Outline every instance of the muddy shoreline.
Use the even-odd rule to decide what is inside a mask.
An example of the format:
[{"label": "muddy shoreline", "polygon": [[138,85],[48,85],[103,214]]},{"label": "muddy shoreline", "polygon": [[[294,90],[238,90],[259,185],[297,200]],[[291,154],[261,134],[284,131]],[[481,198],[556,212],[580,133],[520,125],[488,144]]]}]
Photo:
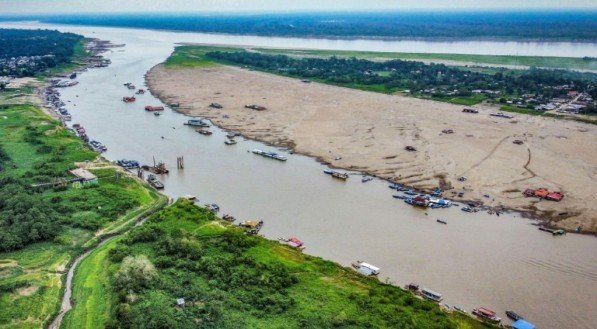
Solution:
[{"label": "muddy shoreline", "polygon": [[[145,76],[146,83],[151,93],[165,103],[170,104],[179,103],[180,107],[173,107],[174,110],[189,116],[203,117],[212,120],[214,124],[226,130],[239,132],[246,138],[256,140],[272,146],[287,149],[294,153],[312,157],[317,161],[335,168],[355,171],[385,180],[389,182],[401,183],[413,187],[418,190],[429,192],[436,186],[446,183],[451,186],[454,181],[454,176],[447,179],[442,173],[438,174],[436,168],[435,175],[429,176],[434,173],[433,168],[438,166],[432,159],[429,163],[432,170],[426,171],[430,151],[424,153],[426,157],[423,161],[419,160],[417,171],[410,171],[404,172],[404,177],[400,177],[393,172],[394,167],[388,167],[392,170],[384,170],[382,160],[365,162],[366,165],[355,163],[349,160],[344,161],[341,156],[338,162],[333,154],[324,155],[312,147],[300,145],[301,141],[292,130],[286,128],[294,123],[290,117],[275,117],[268,122],[268,115],[277,115],[261,112],[256,114],[244,112],[223,112],[219,110],[211,110],[205,105],[209,104],[208,98],[223,102],[228,98],[238,103],[239,92],[233,87],[229,87],[223,79],[219,77],[220,73],[229,75],[238,79],[244,78],[251,79],[251,84],[262,83],[267,86],[278,83],[286,85],[296,83],[294,79],[268,75],[264,73],[244,70],[238,68],[222,67],[200,70],[202,69],[166,69],[160,64],[153,67]],[[580,222],[584,233],[594,234],[597,229],[597,225],[591,221],[593,210],[578,208],[579,200],[575,200],[572,204],[567,200],[559,205],[546,203],[537,204],[538,201],[531,199],[521,201],[522,187],[510,186],[502,182],[501,187],[494,187],[492,195],[503,194],[491,199],[485,199],[480,191],[487,187],[489,183],[485,181],[485,187],[467,183],[459,188],[454,187],[454,191],[467,191],[465,196],[461,198],[451,196],[449,192],[444,194],[446,198],[452,199],[456,202],[465,204],[470,203],[482,204],[481,209],[488,211],[510,211],[517,212],[523,217],[539,221],[545,225],[566,229],[568,231],[575,231]],[[374,107],[379,97],[397,97],[386,95],[381,96],[374,93],[367,93],[350,89],[312,83],[307,87],[301,86],[297,87],[307,89],[316,86],[321,89],[344,94],[356,94],[362,97],[371,97],[370,101]],[[414,105],[427,104],[441,108],[454,109],[454,105],[445,104],[431,101],[411,100],[404,98],[395,98],[396,103],[404,101],[414,103]],[[412,136],[405,136],[406,140],[420,141],[419,135],[423,134],[430,124],[420,122],[420,126],[414,126]],[[195,90],[183,92],[179,96],[178,91],[183,84],[194,84],[196,79],[201,82],[208,81],[209,85],[197,86]],[[368,151],[362,148],[358,150],[344,139],[338,148],[344,147],[344,152],[353,152],[353,160],[355,151]],[[547,124],[543,122],[535,123],[536,118],[520,118],[520,122],[529,127]],[[302,90],[297,89],[288,91],[289,97],[297,98],[302,94]],[[554,125],[568,125],[563,128],[555,126],[554,131],[571,129],[570,124],[558,122]],[[425,147],[429,144],[433,144],[432,139],[437,137],[432,136],[427,140],[423,139],[422,145],[417,146]],[[308,98],[319,106],[327,106],[326,101]],[[267,103],[271,98],[271,93],[262,95],[263,102]],[[275,105],[285,106],[283,95],[275,95],[282,100]],[[229,114],[231,119],[224,120],[220,118],[223,113]],[[373,138],[372,146],[376,142],[384,145],[385,141]],[[379,126],[372,125],[366,133],[360,133],[366,135]],[[511,128],[509,124],[503,128],[516,132],[519,128]],[[402,158],[409,155],[402,154],[386,158],[391,159],[397,157]],[[462,171],[452,166],[451,176],[456,172]],[[238,89],[247,86],[250,82],[242,82]],[[565,208],[560,211],[556,210],[559,206],[565,204]],[[553,151],[545,148],[538,151],[547,152]],[[492,167],[484,170],[492,170],[497,167],[492,163]],[[504,140],[500,140],[495,147],[500,146]],[[511,203],[512,197],[519,200]],[[420,175],[427,175],[418,181]],[[511,124],[519,124],[518,119]],[[529,139],[533,138],[533,134],[529,133]],[[326,135],[320,136],[324,142]],[[523,179],[533,179],[533,175]],[[472,116],[463,116],[464,119],[468,119]],[[200,74],[206,74],[206,78],[201,77]],[[227,86],[232,90],[224,91]],[[287,107],[296,106],[295,102]],[[508,124],[502,122],[496,123],[503,125]],[[339,125],[346,124],[342,120]],[[523,170],[527,170],[528,162]],[[337,138],[332,133],[331,138]],[[214,87],[210,84],[215,81]],[[294,112],[287,115],[296,115]],[[498,163],[497,169],[502,164]],[[433,152],[438,153],[436,148]],[[451,161],[449,156],[446,160]],[[473,127],[477,123],[473,122]],[[540,139],[545,139],[539,135]],[[589,177],[593,174],[589,172]],[[232,95],[223,95],[228,93]],[[527,132],[523,136],[527,136]]]}]

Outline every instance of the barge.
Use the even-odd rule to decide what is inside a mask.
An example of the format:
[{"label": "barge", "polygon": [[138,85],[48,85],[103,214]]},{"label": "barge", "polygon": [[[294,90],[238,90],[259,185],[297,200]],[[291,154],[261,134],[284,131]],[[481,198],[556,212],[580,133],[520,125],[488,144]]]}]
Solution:
[{"label": "barge", "polygon": [[324,173],[330,175],[334,178],[340,179],[342,180],[346,180],[350,177],[349,176],[347,173],[342,173],[332,170],[324,170]]},{"label": "barge", "polygon": [[252,153],[265,157],[281,161],[287,161],[287,158],[277,153],[273,152],[269,152],[257,149],[253,149],[255,150],[252,150]]}]

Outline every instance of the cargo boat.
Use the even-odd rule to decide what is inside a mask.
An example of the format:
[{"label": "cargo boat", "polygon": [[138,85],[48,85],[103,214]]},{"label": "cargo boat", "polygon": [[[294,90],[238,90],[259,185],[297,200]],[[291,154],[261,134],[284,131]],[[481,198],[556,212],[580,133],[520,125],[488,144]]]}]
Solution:
[{"label": "cargo boat", "polygon": [[324,173],[330,175],[334,178],[340,179],[343,180],[347,180],[349,177],[349,175],[345,173],[341,173],[333,170],[324,170]]},{"label": "cargo boat", "polygon": [[268,152],[261,150],[257,149],[253,149],[255,150],[252,150],[252,153],[263,156],[264,157],[270,158],[281,161],[285,161],[288,159],[287,158],[277,153],[273,152]]}]

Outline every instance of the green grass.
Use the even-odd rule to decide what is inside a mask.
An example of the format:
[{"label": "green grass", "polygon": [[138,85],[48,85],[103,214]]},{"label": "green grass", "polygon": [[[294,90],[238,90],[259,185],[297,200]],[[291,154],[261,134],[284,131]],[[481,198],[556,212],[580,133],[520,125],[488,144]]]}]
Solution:
[{"label": "green grass", "polygon": [[439,97],[433,98],[432,99],[439,101],[451,103],[461,105],[471,106],[480,103],[484,100],[485,100],[485,96],[481,94],[474,94],[470,96],[443,97]]},{"label": "green grass", "polygon": [[526,56],[475,55],[461,54],[419,53],[383,52],[354,51],[318,50],[301,50],[258,48],[257,51],[266,53],[283,54],[299,56],[314,56],[327,57],[331,56],[346,57],[354,57],[368,59],[380,59],[385,60],[398,59],[428,61],[445,61],[454,62],[454,65],[466,65],[471,63],[497,65],[538,67],[581,70],[597,70],[597,59],[589,59],[566,57]]},{"label": "green grass", "polygon": [[[0,292],[0,328],[39,328],[44,326],[58,309],[62,290],[62,278],[69,262],[86,248],[97,242],[96,233],[111,233],[129,228],[137,216],[158,200],[163,204],[165,200],[154,191],[132,178],[125,176],[116,181],[113,168],[92,170],[99,178],[99,186],[82,189],[69,188],[61,191],[50,189],[37,193],[36,197],[54,204],[59,204],[68,215],[60,234],[51,240],[31,244],[17,251],[0,253],[0,289],[17,285],[22,287]],[[74,167],[74,162],[93,160],[98,156],[70,132],[34,105],[0,105],[0,146],[11,158],[0,173],[0,178],[11,177],[30,183],[49,178],[53,175],[68,176],[67,170]],[[35,130],[37,144],[26,141]],[[98,230],[86,228],[92,222]],[[39,152],[43,145],[47,151]]]},{"label": "green grass", "polygon": [[[244,235],[240,228],[215,218],[213,214],[184,199],[152,216],[142,227],[135,228],[122,239],[101,248],[89,262],[100,264],[103,269],[88,273],[89,290],[97,293],[87,309],[110,310],[116,315],[116,309],[124,310],[126,321],[147,321],[171,312],[180,328],[203,317],[212,321],[206,324],[222,328],[323,328],[335,326],[349,328],[375,327],[432,328],[485,328],[489,327],[469,317],[442,312],[435,303],[422,300],[397,287],[379,282],[377,279],[364,277],[335,263],[304,254],[297,250],[264,238]],[[134,291],[134,300],[118,294],[115,282],[99,277],[110,277],[119,270],[119,262],[114,260],[115,255],[145,255],[158,267],[159,281],[146,288]],[[269,290],[287,275],[294,277],[294,283]],[[174,307],[174,299],[185,296],[189,303],[183,310]],[[100,325],[90,328],[100,327],[109,316],[97,313]],[[156,296],[169,300],[168,304],[157,306]],[[258,306],[265,295],[268,300],[266,310]],[[84,323],[80,322],[67,327],[82,327]],[[113,260],[106,264],[106,257]],[[90,306],[98,301],[101,305]]]},{"label": "green grass", "polygon": [[42,80],[46,77],[61,73],[68,72],[84,67],[84,65],[80,62],[90,54],[85,50],[85,45],[90,41],[84,38],[75,44],[74,49],[73,55],[69,62],[60,64],[54,67],[49,69],[42,73],[38,74],[38,78]]},{"label": "green grass", "polygon": [[207,67],[211,67],[217,65],[216,63],[211,60],[204,57],[207,52],[214,51],[232,51],[241,49],[242,48],[224,47],[198,46],[177,46],[173,54],[165,62],[166,67],[171,68],[184,68]]}]

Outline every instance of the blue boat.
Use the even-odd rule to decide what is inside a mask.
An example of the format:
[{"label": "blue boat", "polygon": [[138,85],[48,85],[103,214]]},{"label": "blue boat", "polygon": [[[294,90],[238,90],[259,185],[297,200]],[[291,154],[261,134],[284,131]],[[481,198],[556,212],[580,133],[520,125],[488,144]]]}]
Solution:
[{"label": "blue boat", "polygon": [[409,190],[405,192],[405,194],[413,196],[418,194],[415,192],[414,191],[414,190]]}]

